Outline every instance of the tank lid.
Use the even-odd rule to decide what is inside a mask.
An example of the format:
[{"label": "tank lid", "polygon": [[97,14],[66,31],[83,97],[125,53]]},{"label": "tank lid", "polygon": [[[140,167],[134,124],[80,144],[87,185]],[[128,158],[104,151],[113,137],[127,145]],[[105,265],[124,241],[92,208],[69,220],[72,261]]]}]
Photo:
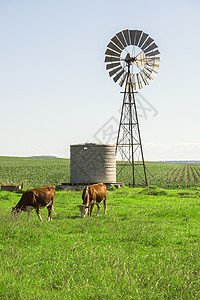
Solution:
[{"label": "tank lid", "polygon": [[78,144],[70,145],[71,146],[82,146],[80,147],[84,146],[82,147],[91,146],[102,146],[111,147],[115,147],[115,145],[110,144],[96,143],[80,143],[82,144]]}]

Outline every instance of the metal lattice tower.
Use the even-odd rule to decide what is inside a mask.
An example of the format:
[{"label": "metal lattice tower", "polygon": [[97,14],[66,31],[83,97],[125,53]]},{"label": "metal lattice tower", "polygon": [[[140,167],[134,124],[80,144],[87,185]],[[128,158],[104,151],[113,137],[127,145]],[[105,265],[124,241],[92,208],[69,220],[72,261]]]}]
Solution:
[{"label": "metal lattice tower", "polygon": [[147,185],[147,177],[139,125],[137,111],[135,94],[137,93],[137,89],[143,89],[142,82],[145,86],[149,84],[148,80],[153,80],[152,75],[157,75],[155,68],[159,69],[159,65],[157,64],[160,60],[160,58],[155,56],[160,54],[154,41],[148,34],[138,30],[129,30],[127,29],[115,35],[107,46],[105,61],[107,63],[106,68],[109,72],[110,78],[111,76],[116,83],[120,79],[119,85],[122,87],[125,83],[125,88],[123,94],[123,100],[116,147],[116,153],[119,157],[119,165],[118,177],[130,186],[134,186],[141,182],[145,185]]},{"label": "metal lattice tower", "polygon": [[[117,139],[116,146],[116,154],[119,153],[120,155],[119,169],[118,174],[121,174],[122,179],[129,182],[129,186],[135,186],[137,178],[143,180],[145,185],[147,185],[147,181],[146,170],[144,159],[140,132],[137,111],[136,104],[132,81],[128,81],[129,75],[126,81],[124,95],[119,126]],[[128,61],[128,69],[131,69]],[[124,178],[128,175],[128,179]],[[142,170],[140,169],[142,165]]]}]

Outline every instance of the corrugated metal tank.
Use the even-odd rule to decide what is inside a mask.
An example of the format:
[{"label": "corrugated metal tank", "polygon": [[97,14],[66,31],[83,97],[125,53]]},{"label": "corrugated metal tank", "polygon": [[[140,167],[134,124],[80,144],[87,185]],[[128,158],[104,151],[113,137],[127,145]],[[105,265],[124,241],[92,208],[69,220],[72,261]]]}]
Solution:
[{"label": "corrugated metal tank", "polygon": [[116,183],[116,166],[115,149],[115,145],[99,144],[87,143],[85,144],[70,145],[70,183],[75,184],[82,183],[87,184],[103,182],[104,183]]}]

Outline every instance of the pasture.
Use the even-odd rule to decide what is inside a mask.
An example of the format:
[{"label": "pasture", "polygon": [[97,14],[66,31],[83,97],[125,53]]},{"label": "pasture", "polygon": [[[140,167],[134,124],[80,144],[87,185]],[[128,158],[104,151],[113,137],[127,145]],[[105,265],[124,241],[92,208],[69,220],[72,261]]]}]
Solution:
[{"label": "pasture", "polygon": [[108,191],[108,209],[106,217],[101,206],[99,218],[95,216],[96,207],[92,218],[80,218],[77,205],[81,203],[81,192],[56,192],[54,208],[56,212],[52,222],[47,222],[47,210],[41,210],[41,214],[44,221],[40,222],[35,212],[31,213],[30,221],[27,223],[27,214],[23,212],[19,218],[13,218],[10,214],[11,207],[17,203],[20,198],[20,194],[0,191],[0,253],[1,257],[0,268],[0,299],[160,299],[200,299],[200,279],[199,275],[200,267],[200,230],[199,226],[200,210],[200,193],[196,190],[165,190],[157,188],[142,188],[130,189],[126,187],[118,190]]},{"label": "pasture", "polygon": [[[30,221],[27,223],[27,214],[22,212],[21,216],[16,218],[11,217],[11,208],[18,203],[21,194],[1,191],[0,192],[0,299],[118,299],[200,299],[200,264],[199,260],[200,252],[200,229],[199,225],[200,211],[200,199],[199,180],[196,175],[196,182],[188,179],[194,177],[187,176],[187,167],[191,168],[188,174],[199,174],[199,165],[166,164],[162,163],[148,163],[149,168],[155,174],[153,183],[157,183],[157,186],[130,189],[126,187],[119,189],[112,189],[107,192],[107,213],[105,217],[102,204],[100,214],[97,218],[95,206],[92,219],[87,217],[81,219],[78,205],[82,203],[80,191],[56,191],[54,208],[56,213],[52,222],[47,222],[47,209],[40,210],[44,222],[40,222],[35,211],[31,212]],[[0,178],[1,184],[18,184],[24,182],[24,189],[49,184],[54,185],[69,181],[69,160],[50,158],[16,158],[0,157]],[[179,167],[181,174],[176,175]],[[176,180],[179,188],[174,184]],[[198,171],[194,173],[193,167]],[[164,190],[161,186],[169,188]]]}]

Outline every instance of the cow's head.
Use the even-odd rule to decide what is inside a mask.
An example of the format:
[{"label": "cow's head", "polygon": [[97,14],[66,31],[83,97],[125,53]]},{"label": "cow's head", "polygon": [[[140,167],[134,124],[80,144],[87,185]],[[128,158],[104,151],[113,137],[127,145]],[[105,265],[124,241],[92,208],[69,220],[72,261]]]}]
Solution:
[{"label": "cow's head", "polygon": [[15,216],[19,216],[21,214],[22,210],[16,207],[12,207],[11,214],[11,215]]},{"label": "cow's head", "polygon": [[78,206],[80,209],[82,219],[83,218],[84,218],[88,211],[89,207],[89,206],[82,204]]}]

